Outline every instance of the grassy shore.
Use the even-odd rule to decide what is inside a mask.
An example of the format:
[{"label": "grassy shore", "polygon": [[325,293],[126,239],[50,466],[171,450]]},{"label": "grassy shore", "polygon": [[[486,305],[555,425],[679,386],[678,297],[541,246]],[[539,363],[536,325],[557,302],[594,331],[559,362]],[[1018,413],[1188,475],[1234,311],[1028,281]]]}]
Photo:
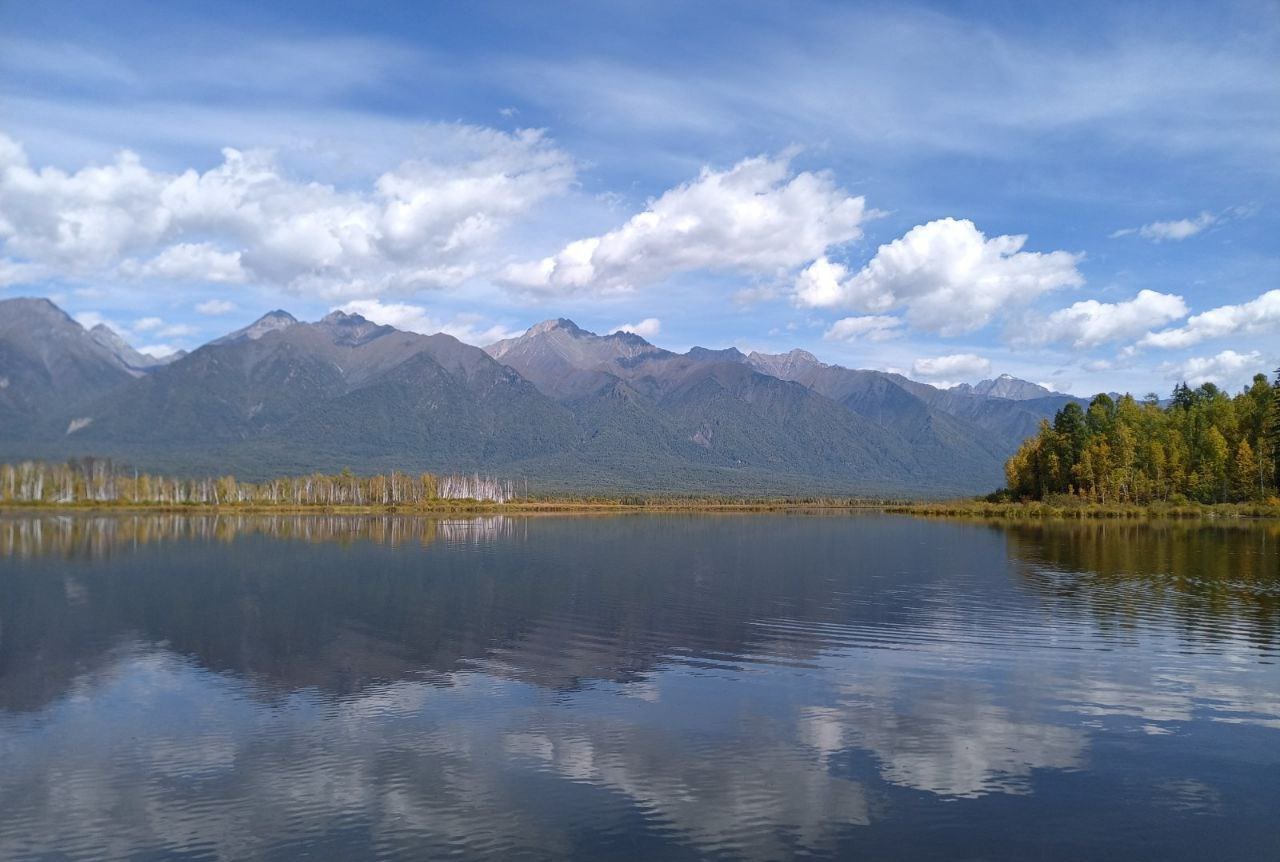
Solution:
[{"label": "grassy shore", "polygon": [[917,502],[882,507],[884,511],[925,516],[1025,519],[1256,519],[1261,518],[1280,519],[1280,504],[1273,503],[1173,504],[1106,504],[1083,502],[1014,502],[950,501],[946,502]]},{"label": "grassy shore", "polygon": [[1048,502],[989,502],[978,500],[926,501],[901,501],[818,497],[808,498],[654,497],[633,496],[613,498],[584,496],[531,499],[502,503],[467,500],[434,500],[415,504],[343,506],[276,504],[125,504],[80,502],[71,504],[6,502],[0,505],[0,511],[25,512],[117,512],[257,514],[500,514],[673,512],[870,511],[936,517],[972,517],[1010,519],[1246,519],[1269,518],[1280,519],[1280,502],[1241,504],[1102,504],[1071,500]]}]

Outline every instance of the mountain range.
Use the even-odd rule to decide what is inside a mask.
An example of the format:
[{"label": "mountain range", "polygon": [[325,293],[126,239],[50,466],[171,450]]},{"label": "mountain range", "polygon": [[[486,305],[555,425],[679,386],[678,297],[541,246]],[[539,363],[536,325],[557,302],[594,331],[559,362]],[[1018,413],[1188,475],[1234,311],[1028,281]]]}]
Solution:
[{"label": "mountain range", "polygon": [[104,325],[87,330],[47,299],[0,300],[0,458],[110,456],[146,469],[188,473],[234,473],[245,478],[320,470],[486,471],[529,478],[531,487],[551,491],[714,493],[830,493],[937,496],[988,491],[1003,484],[1002,463],[1039,424],[1072,398],[1010,376],[944,390],[891,373],[827,365],[801,349],[777,355],[699,348],[676,354],[629,333],[593,334],[565,319],[549,320],[481,350],[445,334],[421,336],[338,311],[309,324],[279,310],[191,352],[157,360],[139,353]]}]

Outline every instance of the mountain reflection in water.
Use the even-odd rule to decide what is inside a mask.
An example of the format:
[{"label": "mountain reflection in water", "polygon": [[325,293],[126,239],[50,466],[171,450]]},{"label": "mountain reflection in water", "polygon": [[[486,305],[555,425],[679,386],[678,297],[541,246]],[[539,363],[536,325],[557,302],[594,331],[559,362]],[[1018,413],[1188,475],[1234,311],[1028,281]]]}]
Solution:
[{"label": "mountain reflection in water", "polygon": [[403,516],[140,516],[0,516],[0,858],[139,856],[490,857],[778,858],[789,855],[1070,859],[1123,852],[1128,859],[1265,858],[1279,850],[1272,814],[1280,805],[1280,530],[1274,525],[1055,523],[1007,526],[866,515],[644,516],[432,519]]}]

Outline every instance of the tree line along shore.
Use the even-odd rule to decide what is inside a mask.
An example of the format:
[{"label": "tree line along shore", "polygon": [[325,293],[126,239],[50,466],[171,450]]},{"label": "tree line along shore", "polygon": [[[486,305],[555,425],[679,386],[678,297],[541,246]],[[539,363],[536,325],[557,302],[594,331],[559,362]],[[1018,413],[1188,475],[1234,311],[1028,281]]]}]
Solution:
[{"label": "tree line along shore", "polygon": [[1085,410],[1071,402],[1058,411],[1053,422],[1043,421],[1037,434],[1025,441],[1006,465],[1007,488],[991,499],[1017,502],[1032,501],[1067,507],[1084,503],[1103,505],[1172,506],[1200,504],[1260,504],[1270,509],[1280,502],[1280,376],[1280,369],[1271,383],[1261,373],[1241,392],[1233,397],[1209,382],[1194,389],[1180,383],[1165,407],[1152,396],[1140,402],[1128,395],[1117,399],[1098,394]]},{"label": "tree line along shore", "polygon": [[186,478],[143,473],[123,468],[108,459],[83,458],[60,463],[33,461],[0,465],[0,505],[17,508],[190,510],[201,509],[356,512],[395,511],[511,511],[681,508],[685,509],[844,508],[878,506],[905,501],[848,497],[748,498],[733,496],[611,495],[530,495],[522,480],[473,474],[451,475],[394,473],[362,476],[349,472],[282,477],[259,482],[240,481],[233,476]]},{"label": "tree line along shore", "polygon": [[253,484],[230,477],[187,479],[121,471],[109,461],[86,459],[57,464],[34,462],[0,465],[0,508],[28,511],[93,511],[370,514],[392,512],[410,514],[450,513],[663,512],[727,512],[865,510],[932,516],[987,518],[1280,518],[1280,500],[1209,504],[1193,502],[1103,503],[1078,495],[1059,495],[1047,500],[1008,501],[999,494],[977,500],[921,501],[860,497],[774,497],[631,495],[524,495],[516,481],[475,475],[443,477],[432,474],[356,476],[349,472],[278,478]]}]

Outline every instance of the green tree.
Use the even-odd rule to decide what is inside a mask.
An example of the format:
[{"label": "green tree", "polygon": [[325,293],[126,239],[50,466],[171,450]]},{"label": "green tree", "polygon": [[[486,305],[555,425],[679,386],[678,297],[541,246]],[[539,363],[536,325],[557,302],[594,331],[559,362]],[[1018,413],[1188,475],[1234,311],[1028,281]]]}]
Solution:
[{"label": "green tree", "polygon": [[[1045,442],[1051,444],[1057,455],[1064,479],[1069,479],[1075,466],[1079,462],[1087,436],[1085,414],[1079,404],[1073,401],[1063,406],[1055,415],[1053,431],[1056,436],[1054,440]],[[1042,425],[1042,437],[1046,433]]]}]

